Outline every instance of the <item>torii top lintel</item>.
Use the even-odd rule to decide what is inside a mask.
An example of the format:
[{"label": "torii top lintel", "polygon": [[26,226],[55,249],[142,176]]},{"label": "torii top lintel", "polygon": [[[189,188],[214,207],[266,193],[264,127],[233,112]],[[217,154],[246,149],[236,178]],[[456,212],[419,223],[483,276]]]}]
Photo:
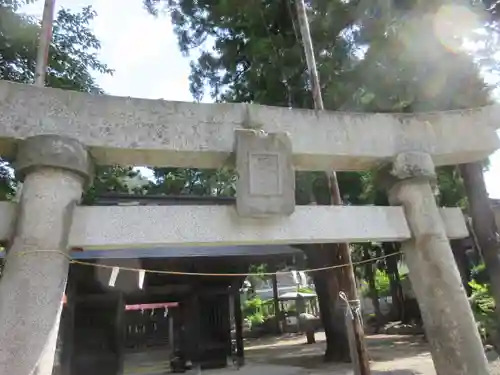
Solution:
[{"label": "torii top lintel", "polygon": [[234,149],[235,129],[252,127],[261,128],[268,132],[288,132],[292,140],[294,166],[300,170],[366,170],[405,151],[422,151],[432,155],[435,165],[448,165],[481,160],[500,147],[500,142],[495,132],[499,124],[500,104],[459,111],[412,114],[352,113],[306,110],[243,104],[205,104],[97,95],[0,81],[0,156],[12,156],[18,141],[34,135],[54,134],[72,137],[87,145],[97,163],[104,165],[135,165],[215,168],[224,165]]}]

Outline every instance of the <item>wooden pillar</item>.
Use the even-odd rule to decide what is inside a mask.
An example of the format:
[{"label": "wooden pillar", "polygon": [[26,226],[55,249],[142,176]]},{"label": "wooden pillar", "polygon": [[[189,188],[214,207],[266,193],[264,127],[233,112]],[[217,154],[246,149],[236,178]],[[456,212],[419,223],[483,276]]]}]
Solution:
[{"label": "wooden pillar", "polygon": [[74,273],[70,267],[70,271],[66,291],[66,304],[64,305],[61,320],[60,336],[62,334],[62,345],[60,357],[60,375],[71,375],[71,361],[74,343],[74,323],[75,309],[76,287],[74,277],[73,278]]},{"label": "wooden pillar", "polygon": [[168,344],[170,348],[171,353],[173,353],[174,352],[175,344],[174,321],[173,312],[174,309],[170,308],[168,312]]},{"label": "wooden pillar", "polygon": [[275,314],[275,321],[276,325],[275,329],[277,334],[281,334],[282,333],[281,326],[281,313],[279,299],[278,287],[277,280],[277,276],[275,273],[272,277],[273,299],[274,308]]},{"label": "wooden pillar", "polygon": [[236,348],[236,353],[239,365],[244,365],[244,353],[243,330],[243,317],[241,307],[241,298],[239,290],[239,287],[235,287],[233,291],[234,311],[235,328]]},{"label": "wooden pillar", "polygon": [[83,295],[79,295],[75,307],[74,342],[74,347],[72,359],[72,371],[71,375],[85,375],[90,372],[94,375],[116,375],[120,374],[123,358],[123,347],[118,345],[124,341],[117,337],[118,331],[118,322],[123,319],[117,319],[118,307],[118,301],[117,294],[113,293],[99,293],[101,294]]},{"label": "wooden pillar", "polygon": [[124,360],[125,338],[125,303],[123,293],[119,292],[117,296],[117,301],[115,321],[115,346],[118,364],[118,374],[121,374],[123,372]]},{"label": "wooden pillar", "polygon": [[192,362],[195,367],[201,366],[201,348],[203,347],[203,343],[204,339],[202,334],[201,323],[201,316],[200,301],[199,296],[195,291],[190,299],[190,314],[191,318],[189,323],[190,325],[190,334],[185,339],[189,346],[189,358]]}]

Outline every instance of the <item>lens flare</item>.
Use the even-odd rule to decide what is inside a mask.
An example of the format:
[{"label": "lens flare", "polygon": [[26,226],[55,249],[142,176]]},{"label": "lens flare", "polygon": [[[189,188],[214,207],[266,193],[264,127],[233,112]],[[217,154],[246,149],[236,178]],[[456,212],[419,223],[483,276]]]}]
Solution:
[{"label": "lens flare", "polygon": [[465,38],[480,27],[480,16],[475,12],[466,6],[454,5],[443,5],[438,10],[433,17],[433,23],[435,36],[443,46],[452,51],[457,52],[462,48],[464,38]]}]

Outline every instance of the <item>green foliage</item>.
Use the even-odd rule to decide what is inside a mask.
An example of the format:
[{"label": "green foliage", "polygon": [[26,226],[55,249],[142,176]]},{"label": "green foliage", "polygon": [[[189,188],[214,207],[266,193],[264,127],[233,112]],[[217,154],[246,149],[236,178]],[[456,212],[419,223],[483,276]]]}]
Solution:
[{"label": "green foliage", "polygon": [[[429,3],[409,0],[402,4],[377,1],[363,3],[338,0],[307,1],[311,31],[326,108],[370,112],[406,112],[444,110],[483,105],[489,101],[489,91],[479,77],[477,67],[469,56],[444,45],[434,34],[435,30],[428,15],[445,2],[437,0]],[[192,94],[199,101],[208,90],[213,100],[221,102],[245,102],[302,108],[312,108],[312,96],[293,1],[250,0],[245,2],[200,0],[144,0],[145,6],[154,15],[162,3],[168,7],[181,50],[187,55],[192,51],[200,52],[199,57],[192,61],[190,81]],[[387,204],[385,193],[373,188],[373,182],[369,173],[338,173],[338,179],[343,200],[348,204]],[[297,176],[296,200],[298,204],[307,204],[314,201],[320,204],[330,204],[330,186],[323,172],[299,172]],[[463,186],[455,171],[451,168],[439,170],[440,204],[465,206]],[[197,185],[193,187],[187,180],[175,178],[171,185],[174,191],[200,191],[204,194],[212,194],[213,189],[195,179]],[[362,48],[365,52],[364,59],[359,52]]]},{"label": "green foliage", "polygon": [[[197,61],[192,63],[191,89],[195,98],[201,98],[205,90],[205,85],[209,84],[211,97],[219,101],[253,102],[263,104],[298,107],[312,107],[312,102],[300,38],[295,18],[294,2],[250,0],[240,4],[232,1],[214,2],[208,0],[196,2],[194,6],[189,6],[191,0],[170,1],[172,18],[181,48],[186,53],[191,49],[200,45],[208,38],[215,38],[213,50],[205,49]],[[324,22],[329,18],[311,17],[311,31],[318,51],[329,51],[330,56],[323,60],[318,54],[318,66],[324,75],[335,74],[328,69],[333,67],[332,60],[338,58],[340,66],[349,48],[345,39],[338,37],[350,17],[344,17],[353,6],[349,3],[338,1],[317,1],[309,4],[318,12],[330,13],[331,22]],[[326,103],[338,96],[338,90],[324,90]],[[335,51],[334,58],[330,54]],[[327,95],[331,91],[334,96]]]},{"label": "green foliage", "polygon": [[[387,297],[391,296],[390,281],[389,277],[386,272],[379,269],[376,269],[374,276],[375,280],[375,284],[379,297]],[[361,294],[365,297],[370,297],[370,292],[368,284],[363,284],[361,290]]]},{"label": "green foliage", "polygon": [[472,278],[476,283],[481,284],[488,284],[490,281],[490,279],[484,263],[481,263],[475,267],[471,270],[471,274]]},{"label": "green foliage", "polygon": [[[354,108],[367,111],[396,112],[425,112],[458,109],[480,106],[489,102],[490,91],[479,74],[479,69],[470,56],[459,49],[462,35],[446,35],[450,30],[435,30],[435,16],[439,7],[450,4],[446,1],[437,0],[424,2],[415,0],[408,1],[403,9],[395,6],[388,8],[381,7],[377,9],[380,13],[375,20],[368,17],[361,21],[361,38],[365,41],[367,48],[365,59],[357,66],[360,98],[369,94],[371,100],[353,102]],[[372,7],[378,6],[376,1]]]},{"label": "green foliage", "polygon": [[216,170],[210,170],[174,168],[154,168],[154,174],[156,182],[152,183],[148,190],[149,194],[195,195],[202,196],[235,196],[235,191],[236,175],[234,171],[227,168],[223,168]]},{"label": "green foliage", "polygon": [[381,270],[377,269],[375,273],[375,280],[377,289],[380,297],[387,297],[391,295],[390,286],[390,280],[387,274]]},{"label": "green foliage", "polygon": [[257,296],[253,298],[246,301],[245,302],[243,308],[243,316],[248,318],[249,317],[256,314],[261,314],[263,302],[261,298]]},{"label": "green foliage", "polygon": [[97,166],[95,170],[95,175],[92,186],[85,193],[83,197],[83,203],[88,205],[93,204],[97,196],[105,192],[128,193],[141,193],[141,189],[134,189],[129,187],[126,182],[126,178],[132,178],[138,176],[139,172],[135,171],[130,167],[123,167],[115,166],[109,167],[101,166]]},{"label": "green foliage", "polygon": [[481,284],[473,280],[469,284],[472,290],[472,294],[469,300],[480,332],[484,340],[489,338],[496,330],[498,326],[498,323],[495,316],[495,303],[490,290],[490,286],[487,284]]},{"label": "green foliage", "polygon": [[[91,24],[97,14],[89,7],[85,7],[80,12],[74,13],[62,8],[57,14],[54,22],[53,39],[49,49],[48,70],[46,80],[47,86],[70,90],[87,92],[99,94],[102,90],[91,75],[95,72],[110,74],[111,70],[97,59],[97,54],[101,46],[91,29]],[[17,8],[25,2],[21,1],[5,1],[0,1],[0,79],[29,84],[34,80],[38,38],[40,30],[39,21],[34,18],[23,15],[16,12]],[[95,185],[87,195],[86,200],[91,201],[95,191],[102,189],[107,190],[104,185],[112,190],[123,189],[118,187],[118,177],[130,174],[129,170],[125,168],[109,168],[99,167]],[[0,199],[9,199],[13,196],[17,183],[13,176],[7,160],[1,160],[0,165]]]},{"label": "green foliage", "polygon": [[[79,91],[102,93],[92,76],[92,72],[113,73],[108,67],[97,59],[97,53],[100,48],[100,43],[92,32],[90,26],[97,14],[90,7],[86,7],[76,14],[62,8],[55,17],[53,33],[53,40],[50,46],[48,63],[49,67],[46,82],[47,86]],[[9,2],[0,2],[0,78],[20,83],[32,83],[34,79],[38,39],[40,28],[39,21],[34,18],[17,13],[13,7],[5,4]]]},{"label": "green foliage", "polygon": [[268,277],[262,274],[266,272],[267,265],[265,264],[253,264],[255,265],[250,265],[248,271],[251,275],[247,276],[246,280],[250,283],[251,286],[249,295],[254,297],[254,298],[258,298],[259,297],[255,297],[255,291],[257,289],[258,285],[265,281]]},{"label": "green foliage", "polygon": [[[312,97],[296,23],[293,3],[275,1],[223,2],[181,0],[168,2],[181,50],[186,53],[201,46],[209,38],[214,38],[214,49],[204,48],[199,58],[191,63],[191,91],[196,99],[201,99],[208,85],[212,98],[217,101],[246,102],[283,106],[312,107]],[[338,22],[325,22],[326,18],[314,17],[311,27],[315,42],[321,41],[321,50],[329,51],[324,58],[319,57],[319,66],[324,75],[335,76],[335,81],[325,80],[329,85],[341,88],[339,76],[335,72],[341,69],[349,46],[348,40],[338,36],[346,26],[348,17],[343,19],[352,5],[339,1],[322,1],[316,6],[318,12],[338,17]],[[296,200],[300,205],[315,201],[321,204],[329,204],[330,190],[323,173],[297,173]],[[361,189],[355,173],[345,174],[345,182],[341,181],[342,191],[346,192],[344,198],[353,201],[359,196],[355,193]],[[327,107],[334,108],[339,94],[337,90],[327,88],[324,96]],[[345,187],[344,183],[359,186],[355,188]],[[160,2],[148,2],[152,6]],[[333,60],[331,51],[336,51]]]},{"label": "green foliage", "polygon": [[265,319],[266,319],[262,313],[258,312],[255,313],[247,316],[247,318],[252,326],[258,325],[264,323]]},{"label": "green foliage", "polygon": [[111,74],[112,70],[98,60],[96,52],[100,50],[101,44],[90,28],[90,24],[98,14],[89,6],[84,8],[78,13],[73,13],[65,9],[60,9],[53,25],[53,40],[49,52],[49,68],[46,82],[47,86],[60,88],[68,90],[82,91],[94,93],[102,93],[103,91],[97,85],[92,75],[95,72],[107,74]]},{"label": "green foliage", "polygon": [[438,184],[439,191],[437,196],[438,204],[444,207],[456,207],[465,208],[467,205],[467,200],[463,183],[459,170],[456,166],[446,166],[446,167],[437,168]]},{"label": "green foliage", "polygon": [[299,293],[313,294],[316,292],[312,289],[307,287],[299,287],[298,290]]},{"label": "green foliage", "polygon": [[260,278],[264,279],[267,277],[263,275],[263,274],[267,272],[267,264],[254,264],[249,266],[249,273],[258,274]]}]

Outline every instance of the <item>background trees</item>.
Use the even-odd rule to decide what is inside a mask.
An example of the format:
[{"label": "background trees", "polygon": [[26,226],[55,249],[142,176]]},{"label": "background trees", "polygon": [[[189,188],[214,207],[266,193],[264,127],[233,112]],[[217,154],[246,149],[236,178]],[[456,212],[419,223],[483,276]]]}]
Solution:
[{"label": "background trees", "polygon": [[[487,7],[470,9],[468,2],[438,0],[368,1],[316,0],[307,2],[326,109],[371,112],[411,112],[458,109],[483,105],[490,100],[490,91],[479,74],[478,61],[483,68],[494,69],[497,65],[488,49],[497,40],[488,36],[498,29],[497,1],[483,0]],[[191,63],[190,88],[196,100],[208,94],[214,101],[245,102],[302,108],[312,108],[312,98],[293,0],[248,0],[241,2],[226,0],[145,0],[148,10],[154,13],[164,4],[169,9],[182,52],[199,54]],[[49,62],[48,86],[97,93],[103,92],[92,79],[92,71],[112,72],[95,57],[100,45],[88,26],[95,15],[90,8],[74,14],[64,10],[57,15]],[[472,164],[459,169],[451,167],[439,170],[439,202],[444,205],[469,205],[480,244],[493,281],[500,272],[498,245],[481,174],[483,164]],[[2,0],[0,6],[0,77],[28,84],[33,80],[38,21],[15,13],[20,2]],[[154,170],[155,178],[146,191],[151,194],[234,195],[234,174],[229,170],[210,170],[162,168]],[[339,173],[340,189],[346,204],[387,204],[385,194],[377,190],[370,173]],[[342,286],[336,272],[325,272],[314,276],[322,306],[323,322],[328,333],[339,329],[332,318],[337,292]],[[328,183],[321,173],[298,173],[297,178],[297,203],[329,204]],[[98,169],[96,183],[85,198],[89,203],[97,193],[104,191],[129,192],[125,177],[136,174],[129,168],[108,167]],[[342,263],[333,247],[305,248],[311,267]],[[388,258],[382,267],[389,276],[393,301],[401,298],[396,258]],[[462,37],[480,38],[483,43],[474,60],[459,48]],[[12,194],[15,183],[4,163],[0,173],[0,192],[4,197]],[[381,251],[387,255],[398,250],[392,243],[362,249],[360,256],[371,257]],[[342,333],[328,336],[328,358],[347,356],[334,348],[342,341]],[[487,28],[489,35],[466,35],[464,25]],[[395,316],[401,317],[401,307],[396,306]],[[495,295],[500,296],[500,287]]]},{"label": "background trees", "polygon": [[[70,90],[86,92],[97,94],[103,94],[103,90],[98,85],[92,75],[96,72],[107,74],[112,74],[112,70],[98,59],[98,53],[101,47],[100,43],[91,30],[91,23],[97,15],[89,6],[78,12],[72,12],[66,9],[61,9],[55,18],[52,42],[50,46],[46,82],[46,86]],[[20,1],[0,0],[0,79],[29,84],[34,81],[37,46],[40,29],[39,20],[19,13],[17,8],[25,2]],[[115,191],[128,192],[126,184],[126,177],[137,174],[131,168],[111,167],[99,167],[96,171],[95,185],[86,193],[85,202],[91,202],[97,192],[108,191]],[[5,199],[13,196],[17,182],[12,174],[8,161],[4,160],[0,165],[0,198]]]},{"label": "background trees", "polygon": [[[369,1],[314,0],[307,3],[326,109],[371,112],[417,112],[453,110],[481,106],[490,103],[491,92],[480,75],[479,61],[483,68],[497,68],[491,58],[492,34],[473,34],[472,30],[482,27],[491,31],[497,28],[497,2],[472,3],[442,0],[427,1],[409,0],[388,2]],[[305,108],[312,108],[312,97],[295,14],[293,1],[250,0],[245,2],[201,0],[170,0],[165,2],[170,12],[181,50],[186,54],[195,51],[200,55],[191,62],[191,90],[196,100],[208,93],[214,101],[232,101]],[[484,255],[491,275],[500,275],[500,267],[494,225],[482,175],[483,163],[477,163],[457,168],[450,167],[439,169],[439,194],[437,198],[443,205],[469,206]],[[346,204],[387,204],[385,194],[375,189],[370,174],[339,173],[340,188]],[[300,173],[297,177],[297,202],[303,205],[313,201],[319,204],[329,204],[328,184],[320,174]],[[330,299],[321,310],[330,309],[341,286],[328,271],[314,279],[321,299]],[[339,263],[333,248],[306,249],[310,266]],[[386,260],[394,298],[401,297],[396,258]],[[476,56],[476,61],[460,47],[464,38],[481,38],[483,49]],[[145,5],[153,14],[162,2],[158,0],[146,0]],[[381,247],[386,254],[398,251],[394,245],[385,244]],[[380,249],[365,250],[365,258]],[[328,336],[328,322],[332,314],[323,321]],[[335,347],[334,341],[329,341],[329,347]]]}]

